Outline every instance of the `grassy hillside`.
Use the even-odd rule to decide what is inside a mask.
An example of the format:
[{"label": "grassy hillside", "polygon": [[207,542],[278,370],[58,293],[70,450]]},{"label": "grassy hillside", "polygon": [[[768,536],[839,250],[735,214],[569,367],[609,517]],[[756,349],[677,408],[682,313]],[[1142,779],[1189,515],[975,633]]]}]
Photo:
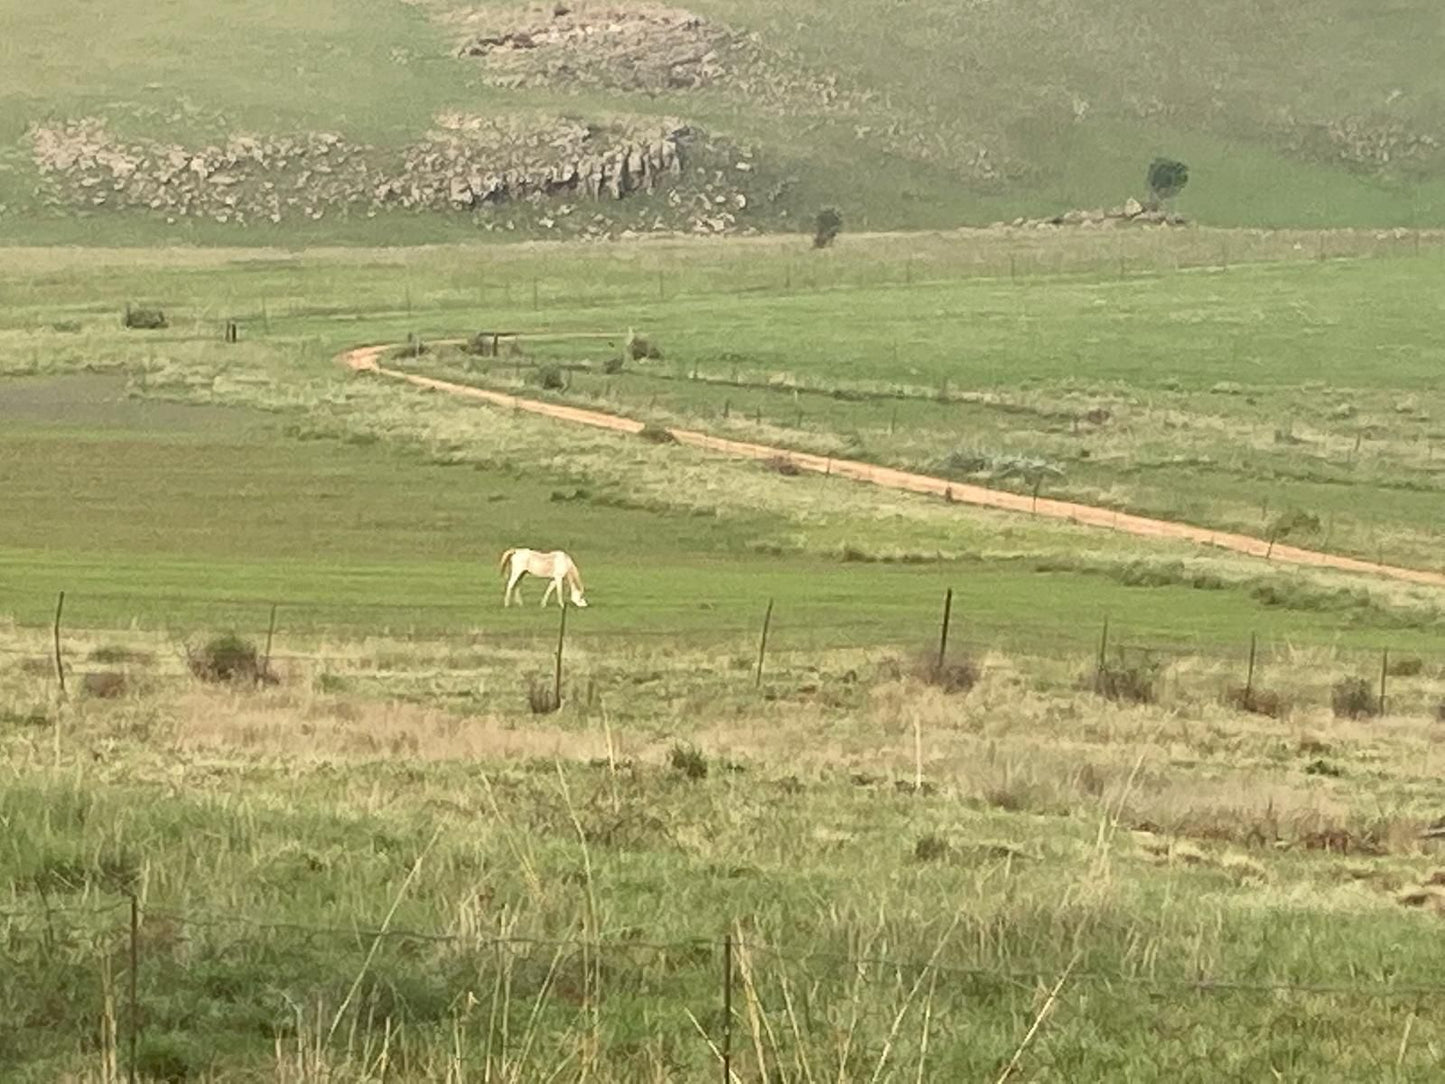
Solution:
[{"label": "grassy hillside", "polygon": [[[745,0],[706,0],[693,5],[723,56],[720,73],[691,86],[640,85],[617,55],[566,54],[568,73],[537,75],[526,64],[546,65],[546,49],[512,50],[502,59],[456,55],[468,37],[548,25],[519,4],[485,4],[461,21],[447,1],[333,0],[298,7],[273,0],[228,4],[222,13],[198,0],[97,10],[75,1],[45,7],[2,0],[0,95],[0,236],[10,240],[419,241],[501,231],[548,234],[603,212],[607,229],[692,226],[698,217],[646,193],[576,211],[576,194],[457,209],[443,197],[427,211],[369,205],[375,185],[356,179],[354,199],[323,191],[324,217],[282,204],[279,222],[253,214],[243,227],[222,211],[151,209],[151,191],[128,201],[111,185],[38,175],[30,128],[101,119],[109,144],[139,155],[167,146],[202,152],[240,135],[285,140],[323,132],[342,138],[360,179],[402,170],[444,117],[482,116],[546,134],[560,116],[629,130],[654,118],[674,118],[705,134],[690,150],[727,195],[745,197],[726,229],[795,227],[824,202],[838,204],[851,227],[937,227],[1113,204],[1141,192],[1145,164],[1161,152],[1186,160],[1194,172],[1180,209],[1214,224],[1415,226],[1445,223],[1443,21],[1428,0],[1397,0],[1384,10],[1327,0],[1303,20],[1290,8],[1237,0],[1206,6],[1127,0],[1040,0],[1004,6],[872,1],[781,6]],[[267,163],[271,182],[305,191],[319,183],[314,161],[293,155]],[[511,136],[467,150],[459,172],[493,169],[516,148]]]}]

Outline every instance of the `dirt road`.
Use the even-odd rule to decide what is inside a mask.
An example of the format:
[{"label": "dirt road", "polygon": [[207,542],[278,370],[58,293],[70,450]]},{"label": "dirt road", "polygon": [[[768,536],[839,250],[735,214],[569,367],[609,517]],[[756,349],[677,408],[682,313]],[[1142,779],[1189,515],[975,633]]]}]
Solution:
[{"label": "dirt road", "polygon": [[[1182,540],[1269,559],[1273,562],[1378,575],[1420,584],[1445,587],[1445,573],[1393,566],[1279,544],[1271,546],[1263,539],[1129,514],[1072,502],[1026,496],[880,466],[717,437],[693,430],[674,428],[669,430],[679,443],[735,457],[762,460],[785,458],[801,469],[895,489],[949,498],[959,503],[1018,512],[1119,531],[1147,538]],[[352,370],[373,372],[418,386],[573,423],[636,435],[645,425],[637,420],[566,405],[537,401],[386,368],[378,360],[391,344],[358,347],[340,358]]]}]

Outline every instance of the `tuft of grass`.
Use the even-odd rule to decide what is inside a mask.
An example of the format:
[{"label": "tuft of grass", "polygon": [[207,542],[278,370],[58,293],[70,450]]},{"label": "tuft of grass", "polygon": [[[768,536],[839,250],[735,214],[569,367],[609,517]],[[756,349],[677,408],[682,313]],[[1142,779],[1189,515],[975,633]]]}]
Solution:
[{"label": "tuft of grass", "polygon": [[86,695],[100,699],[115,699],[124,695],[128,687],[126,676],[122,673],[114,671],[87,672],[82,679],[82,690]]},{"label": "tuft of grass", "polygon": [[922,654],[914,661],[913,674],[918,680],[951,694],[968,692],[978,683],[981,673],[976,663],[968,657],[947,658],[940,664],[936,655]]},{"label": "tuft of grass", "polygon": [[624,347],[625,356],[633,360],[660,360],[664,357],[661,348],[649,337],[629,330]]},{"label": "tuft of grass", "polygon": [[160,308],[137,307],[128,304],[124,311],[122,322],[124,327],[128,329],[153,330],[165,329],[170,325],[165,314]]},{"label": "tuft of grass", "polygon": [[707,777],[709,770],[708,761],[702,752],[690,744],[676,743],[670,749],[668,759],[669,766],[674,770],[690,780],[701,780]]},{"label": "tuft of grass", "polygon": [[1153,704],[1157,699],[1157,688],[1162,668],[1156,659],[1146,657],[1132,663],[1121,659],[1105,663],[1097,668],[1093,678],[1093,688],[1096,694],[1111,701],[1136,704]]},{"label": "tuft of grass", "polygon": [[1379,714],[1380,708],[1373,683],[1363,677],[1351,676],[1339,680],[1332,686],[1331,699],[1333,714],[1338,718],[1361,719],[1374,717]]},{"label": "tuft of grass", "polygon": [[1423,673],[1424,667],[1424,660],[1418,656],[1403,655],[1390,658],[1386,664],[1386,673],[1393,677],[1416,677]]},{"label": "tuft of grass", "polygon": [[917,840],[913,849],[913,856],[915,861],[927,863],[947,860],[952,855],[952,848],[946,839],[938,835],[930,833],[922,836]]},{"label": "tuft of grass", "polygon": [[545,390],[564,390],[567,386],[566,370],[560,365],[549,363],[540,365],[528,373],[527,381],[532,384]]},{"label": "tuft of grass", "polygon": [[1291,704],[1285,696],[1277,691],[1258,687],[1230,686],[1223,695],[1224,703],[1239,711],[1280,719],[1287,717],[1291,709]]},{"label": "tuft of grass", "polygon": [[673,444],[678,441],[671,430],[665,426],[650,422],[644,425],[637,435],[645,441],[656,444]]},{"label": "tuft of grass", "polygon": [[543,715],[555,713],[560,709],[560,700],[555,696],[554,683],[550,680],[534,677],[529,680],[526,690],[526,697],[529,710],[534,715]]},{"label": "tuft of grass", "polygon": [[105,665],[145,665],[154,662],[154,653],[122,645],[104,644],[92,649],[88,655],[88,660]]},{"label": "tuft of grass", "polygon": [[763,468],[773,473],[787,477],[795,477],[803,474],[802,470],[792,458],[784,455],[770,456],[760,462]]},{"label": "tuft of grass", "polygon": [[261,657],[256,645],[231,632],[209,640],[197,650],[186,649],[188,667],[191,673],[200,680],[213,683],[226,683],[245,682],[275,684],[278,679]]}]

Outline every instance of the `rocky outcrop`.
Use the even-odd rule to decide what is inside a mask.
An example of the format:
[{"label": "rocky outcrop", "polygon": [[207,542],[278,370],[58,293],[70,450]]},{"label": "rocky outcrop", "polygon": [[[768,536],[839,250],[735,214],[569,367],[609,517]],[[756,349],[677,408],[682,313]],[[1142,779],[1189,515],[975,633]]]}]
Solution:
[{"label": "rocky outcrop", "polygon": [[[387,209],[485,213],[531,208],[545,230],[574,215],[582,203],[616,204],[636,195],[659,195],[665,213],[651,221],[650,228],[726,232],[736,227],[750,200],[742,189],[750,170],[721,171],[688,162],[693,147],[715,150],[705,134],[673,118],[624,119],[603,127],[562,118],[480,118],[454,114],[442,117],[426,138],[399,153],[383,151],[327,132],[288,137],[238,135],[205,147],[118,139],[98,118],[36,127],[29,133],[33,154],[44,180],[42,198],[54,208],[144,208],[173,218],[203,218],[225,223],[319,219],[329,214],[374,214]],[[599,211],[589,219],[610,224],[610,216]]]},{"label": "rocky outcrop", "polygon": [[1188,221],[1184,216],[1161,209],[1146,207],[1136,199],[1130,198],[1122,206],[1108,209],[1082,210],[1072,210],[1046,218],[1031,219],[1020,217],[1010,222],[993,223],[995,227],[1034,228],[1072,227],[1107,228],[1129,225],[1183,225]]}]

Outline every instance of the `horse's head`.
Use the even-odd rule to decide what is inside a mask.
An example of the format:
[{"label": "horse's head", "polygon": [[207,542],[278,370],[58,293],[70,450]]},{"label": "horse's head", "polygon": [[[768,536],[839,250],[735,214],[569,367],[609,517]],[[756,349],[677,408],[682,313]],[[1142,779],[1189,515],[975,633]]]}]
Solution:
[{"label": "horse's head", "polygon": [[572,604],[579,608],[585,608],[589,605],[580,591],[573,587],[570,591]]}]

